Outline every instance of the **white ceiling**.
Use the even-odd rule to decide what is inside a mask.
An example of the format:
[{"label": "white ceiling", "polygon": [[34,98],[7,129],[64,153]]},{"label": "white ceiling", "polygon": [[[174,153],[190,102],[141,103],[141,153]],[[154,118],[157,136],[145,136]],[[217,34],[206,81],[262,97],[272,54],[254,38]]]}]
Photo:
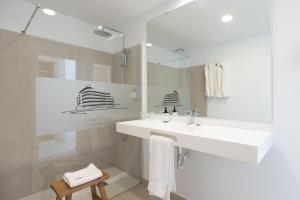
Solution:
[{"label": "white ceiling", "polygon": [[[188,50],[210,45],[243,38],[270,32],[270,0],[195,0],[194,2],[177,9],[167,14],[157,18],[148,23],[148,29],[147,33],[148,37],[148,41],[158,46],[172,50],[179,48],[182,48]],[[232,22],[225,24],[221,22],[221,17],[226,14],[232,14],[234,18]]]},{"label": "white ceiling", "polygon": [[34,3],[39,3],[46,7],[50,8],[68,15],[82,20],[96,25],[102,25],[113,26],[121,25],[125,24],[146,13],[151,9],[157,6],[167,0],[25,0]]}]

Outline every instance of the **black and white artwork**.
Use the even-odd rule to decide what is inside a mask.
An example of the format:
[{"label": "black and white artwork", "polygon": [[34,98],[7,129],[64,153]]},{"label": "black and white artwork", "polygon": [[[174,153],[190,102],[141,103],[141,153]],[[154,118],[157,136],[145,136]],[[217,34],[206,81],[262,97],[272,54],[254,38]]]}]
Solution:
[{"label": "black and white artwork", "polygon": [[108,110],[111,109],[128,109],[124,107],[123,106],[122,108],[120,104],[116,104],[113,96],[108,92],[103,92],[95,90],[91,85],[86,85],[84,88],[79,91],[77,96],[76,99],[76,106],[75,110],[68,111],[64,111],[63,113],[80,114],[86,114],[87,111]]},{"label": "black and white artwork", "polygon": [[106,83],[87,81],[78,81],[49,78],[37,77],[35,86],[36,101],[36,131],[39,135],[57,132],[64,132],[85,129],[92,127],[102,126],[103,124],[135,118],[139,116],[140,108],[140,102],[132,98],[131,93],[138,90],[136,85],[117,84],[111,83]]},{"label": "black and white artwork", "polygon": [[179,105],[180,101],[179,94],[177,91],[173,91],[172,93],[168,94],[165,95],[163,99],[162,105],[165,106],[173,106],[177,105],[175,106]]}]

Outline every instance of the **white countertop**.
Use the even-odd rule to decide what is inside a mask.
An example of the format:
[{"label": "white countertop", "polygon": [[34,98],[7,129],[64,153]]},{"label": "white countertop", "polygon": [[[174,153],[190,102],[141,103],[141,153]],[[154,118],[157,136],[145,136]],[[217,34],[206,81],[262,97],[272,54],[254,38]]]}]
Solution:
[{"label": "white countertop", "polygon": [[263,158],[272,146],[271,132],[264,130],[254,130],[238,128],[223,127],[207,125],[195,126],[197,125],[188,125],[182,122],[174,122],[164,123],[160,120],[132,120],[134,121],[118,122],[116,130],[118,132],[142,138],[149,139],[150,135],[154,133],[161,134],[172,137],[176,139],[176,143],[175,145],[190,149],[237,160],[258,164]]}]

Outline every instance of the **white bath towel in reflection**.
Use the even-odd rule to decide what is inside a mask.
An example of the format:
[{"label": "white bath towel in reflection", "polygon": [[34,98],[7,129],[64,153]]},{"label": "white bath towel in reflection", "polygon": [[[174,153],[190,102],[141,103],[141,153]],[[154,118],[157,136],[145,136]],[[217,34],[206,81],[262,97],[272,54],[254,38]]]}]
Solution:
[{"label": "white bath towel in reflection", "polygon": [[73,172],[68,172],[64,174],[63,178],[66,183],[71,187],[76,187],[96,179],[102,176],[102,172],[93,164],[89,164],[86,168]]},{"label": "white bath towel in reflection", "polygon": [[205,65],[205,95],[209,97],[211,97],[215,96],[216,76],[216,68],[214,63],[209,64]]},{"label": "white bath towel in reflection", "polygon": [[217,63],[216,66],[216,81],[215,96],[218,97],[229,97],[229,91],[228,74],[228,70],[226,69],[227,65],[226,63]]},{"label": "white bath towel in reflection", "polygon": [[148,186],[149,194],[160,198],[164,200],[170,200],[170,193],[176,191],[175,171],[174,158],[174,142],[171,138],[167,138],[162,136],[151,135],[150,138],[150,151],[149,174],[149,184]]},{"label": "white bath towel in reflection", "polygon": [[229,86],[228,75],[227,64],[225,63],[213,63],[205,65],[205,95],[208,97],[229,97]]}]

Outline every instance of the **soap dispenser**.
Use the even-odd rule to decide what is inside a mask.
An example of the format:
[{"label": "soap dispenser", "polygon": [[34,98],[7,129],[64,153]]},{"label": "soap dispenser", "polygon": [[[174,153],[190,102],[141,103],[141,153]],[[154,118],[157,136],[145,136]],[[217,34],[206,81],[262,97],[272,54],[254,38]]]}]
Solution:
[{"label": "soap dispenser", "polygon": [[168,113],[167,107],[165,107],[164,110],[163,114],[164,112],[164,114],[167,113]]},{"label": "soap dispenser", "polygon": [[172,115],[177,116],[178,114],[178,113],[175,106],[173,108]]},{"label": "soap dispenser", "polygon": [[170,114],[167,109],[167,108],[166,106],[163,113],[164,117],[163,122],[166,123],[168,123],[170,120]]}]

